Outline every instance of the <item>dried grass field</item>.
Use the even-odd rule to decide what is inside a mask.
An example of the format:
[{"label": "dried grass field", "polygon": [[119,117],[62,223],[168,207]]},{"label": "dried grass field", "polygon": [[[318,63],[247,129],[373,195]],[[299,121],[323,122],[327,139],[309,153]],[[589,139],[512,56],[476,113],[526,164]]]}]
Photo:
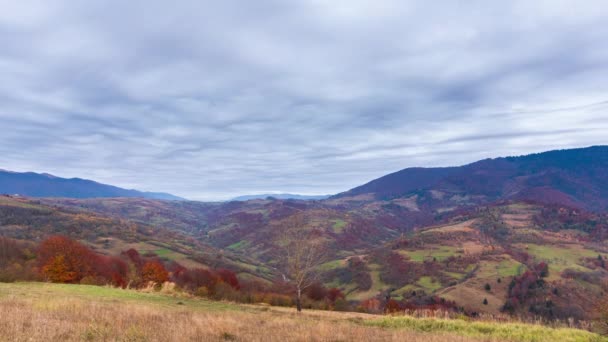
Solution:
[{"label": "dried grass field", "polygon": [[241,305],[190,298],[179,294],[145,293],[136,291],[91,286],[36,283],[17,283],[13,284],[0,284],[0,340],[5,341],[431,341],[606,341],[599,336],[584,331],[571,329],[554,329],[540,326],[511,323],[479,322],[469,322],[458,320],[423,319],[407,317],[386,317],[354,313],[343,313],[323,311],[306,311],[300,315],[291,309],[252,305]]}]

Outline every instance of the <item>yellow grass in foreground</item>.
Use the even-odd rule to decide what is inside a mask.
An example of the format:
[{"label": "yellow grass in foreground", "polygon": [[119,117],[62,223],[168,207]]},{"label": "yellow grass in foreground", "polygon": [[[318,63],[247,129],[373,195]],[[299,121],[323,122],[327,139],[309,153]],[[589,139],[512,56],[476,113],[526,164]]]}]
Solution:
[{"label": "yellow grass in foreground", "polygon": [[0,340],[5,341],[188,341],[437,341],[499,341],[493,338],[460,336],[449,332],[417,332],[410,330],[370,325],[366,322],[374,322],[378,317],[364,314],[309,311],[297,315],[293,309],[286,309],[239,305],[155,294],[142,294],[137,292],[96,287],[42,284],[0,284]]}]

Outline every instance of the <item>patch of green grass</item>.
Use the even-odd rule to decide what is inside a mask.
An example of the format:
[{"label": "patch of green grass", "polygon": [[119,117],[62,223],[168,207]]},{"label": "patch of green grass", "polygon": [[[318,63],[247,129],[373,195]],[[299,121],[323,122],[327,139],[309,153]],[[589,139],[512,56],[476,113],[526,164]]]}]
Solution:
[{"label": "patch of green grass", "polygon": [[387,328],[407,329],[427,333],[450,333],[470,337],[478,337],[513,341],[534,342],[553,341],[570,342],[608,341],[608,339],[593,333],[581,330],[565,328],[551,328],[543,326],[518,323],[471,322],[460,320],[432,319],[422,319],[404,316],[402,317],[386,317],[378,319],[363,321],[363,325]]},{"label": "patch of green grass", "polygon": [[498,264],[496,268],[497,272],[500,277],[507,277],[516,276],[521,274],[524,268],[522,264],[514,260],[510,259],[507,259],[502,261]]},{"label": "patch of green grass", "polygon": [[416,262],[423,262],[428,252],[424,250],[417,250],[415,251],[399,251],[399,253],[409,257],[410,260]]},{"label": "patch of green grass", "polygon": [[337,219],[333,221],[332,230],[335,234],[339,234],[342,233],[347,224],[347,222],[341,219]]},{"label": "patch of green grass", "polygon": [[435,280],[431,277],[427,276],[422,276],[417,282],[412,284],[408,284],[394,291],[394,294],[398,296],[402,296],[406,294],[409,294],[415,291],[423,290],[427,293],[431,293],[442,288],[441,282]]},{"label": "patch of green grass", "polygon": [[480,262],[480,267],[476,275],[478,278],[487,279],[506,277],[510,277],[520,275],[525,270],[524,265],[511,258],[510,256],[505,255],[503,259],[499,261],[491,260],[484,260]]},{"label": "patch of green grass", "polygon": [[402,250],[398,252],[409,257],[411,261],[418,262],[423,262],[426,260],[431,260],[435,259],[438,261],[442,261],[452,256],[458,255],[460,252],[460,248],[452,246],[434,246],[427,249],[419,250]]},{"label": "patch of green grass", "polygon": [[440,282],[432,279],[432,278],[428,276],[424,276],[420,278],[416,284],[422,288],[429,291],[433,292],[441,288],[442,286]]},{"label": "patch of green grass", "polygon": [[444,271],[443,273],[457,280],[460,280],[464,278],[466,274],[462,273],[450,272]]},{"label": "patch of green grass", "polygon": [[328,271],[343,267],[346,263],[345,261],[341,259],[336,259],[338,260],[334,260],[321,264],[318,268],[322,271]]},{"label": "patch of green grass", "polygon": [[473,271],[476,267],[476,265],[474,264],[470,264],[465,268],[465,272],[468,273]]},{"label": "patch of green grass", "polygon": [[171,254],[175,253],[174,252],[168,249],[164,248],[162,249],[154,250],[153,252],[158,256],[162,258],[167,258],[169,259]]},{"label": "patch of green grass", "polygon": [[389,286],[380,279],[380,271],[381,267],[377,264],[369,264],[368,266],[370,270],[370,276],[372,280],[372,285],[370,289],[366,291],[362,292],[357,292],[350,295],[348,299],[358,300],[362,300],[370,298],[375,296],[379,293],[386,290]]},{"label": "patch of green grass", "polygon": [[400,296],[404,296],[405,294],[409,294],[413,291],[415,291],[421,289],[417,286],[412,284],[407,284],[409,285],[406,285],[401,288],[397,289],[394,293]]},{"label": "patch of green grass", "polygon": [[549,274],[550,280],[554,280],[559,279],[559,274],[568,268],[580,271],[591,271],[587,268],[579,265],[584,257],[592,258],[597,257],[598,253],[592,250],[586,249],[579,245],[572,245],[560,246],[546,245],[528,244],[524,250],[537,259],[545,261],[549,264]]},{"label": "patch of green grass", "polygon": [[179,301],[191,308],[205,310],[229,310],[238,309],[238,307],[224,302],[218,302],[181,296],[174,297],[159,293],[145,293],[140,291],[100,286],[65,284],[37,283],[0,283],[0,297],[13,295],[20,297],[27,297],[43,300],[48,297],[59,298],[71,298],[75,297],[87,300],[92,300],[112,303],[117,301],[126,302],[142,302],[167,307],[176,307]]},{"label": "patch of green grass", "polygon": [[235,260],[234,263],[235,264],[244,269],[251,271],[256,271],[262,269],[261,267],[244,262],[239,260]]},{"label": "patch of green grass", "polygon": [[235,243],[234,243],[228,246],[227,249],[238,251],[238,250],[242,250],[246,248],[250,245],[249,241],[243,240],[240,241]]}]

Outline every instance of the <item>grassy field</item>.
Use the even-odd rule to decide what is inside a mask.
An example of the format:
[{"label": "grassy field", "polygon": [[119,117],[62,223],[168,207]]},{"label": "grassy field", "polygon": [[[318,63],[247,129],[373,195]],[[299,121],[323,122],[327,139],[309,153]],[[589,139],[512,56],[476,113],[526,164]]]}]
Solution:
[{"label": "grassy field", "polygon": [[400,329],[409,329],[416,332],[438,331],[438,330],[455,333],[473,338],[484,338],[489,336],[500,340],[523,341],[535,342],[536,341],[606,341],[606,339],[592,333],[586,332],[579,330],[563,328],[557,329],[551,329],[541,326],[516,323],[474,322],[469,322],[461,320],[436,319],[424,318],[415,318],[403,316],[401,317],[386,317],[379,319],[366,321],[362,324],[370,326]]},{"label": "grassy field", "polygon": [[560,279],[560,273],[569,268],[580,271],[590,271],[589,269],[580,265],[583,257],[592,258],[597,257],[598,253],[592,250],[586,249],[582,246],[574,244],[559,246],[547,245],[527,244],[520,248],[536,258],[536,259],[546,261],[549,265],[549,276],[548,280],[552,281]]},{"label": "grassy field", "polygon": [[347,224],[347,222],[341,219],[337,219],[333,221],[332,230],[335,234],[339,234],[342,233]]},{"label": "grassy field", "polygon": [[0,341],[278,341],[492,341],[608,341],[596,335],[583,331],[571,329],[555,329],[533,325],[480,322],[472,323],[460,320],[418,319],[407,317],[384,317],[354,313],[342,313],[322,311],[307,311],[298,315],[294,309],[216,302],[182,296],[79,285],[62,285],[38,283],[19,283],[15,284],[0,284]]},{"label": "grassy field", "polygon": [[458,247],[450,246],[429,246],[423,250],[400,250],[399,253],[409,257],[411,261],[419,262],[423,262],[426,260],[430,261],[434,259],[438,261],[442,261],[451,256],[455,256],[461,253],[462,248]]},{"label": "grassy field", "polygon": [[[469,310],[494,314],[499,314],[502,306],[507,295],[508,287],[511,277],[517,275],[524,269],[523,265],[514,260],[509,255],[494,256],[479,262],[479,266],[474,277],[458,284],[439,291],[439,295],[447,299],[455,301]],[[489,292],[485,288],[486,283],[492,287]],[[488,303],[483,305],[483,299],[487,299]],[[497,279],[501,279],[500,284]]]},{"label": "grassy field", "polygon": [[348,299],[357,300],[364,300],[369,298],[373,298],[381,292],[386,290],[389,286],[383,282],[380,278],[380,265],[376,264],[369,264],[368,266],[370,270],[370,274],[372,282],[372,285],[368,291],[357,292],[353,294],[348,296]]}]

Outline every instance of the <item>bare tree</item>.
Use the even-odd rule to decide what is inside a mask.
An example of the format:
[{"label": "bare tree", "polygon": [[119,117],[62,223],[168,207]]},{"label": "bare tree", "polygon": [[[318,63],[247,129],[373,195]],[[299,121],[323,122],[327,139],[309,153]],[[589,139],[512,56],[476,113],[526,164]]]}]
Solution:
[{"label": "bare tree", "polygon": [[304,290],[318,280],[319,273],[318,269],[319,265],[323,263],[326,249],[318,231],[309,227],[306,217],[302,214],[296,214],[285,220],[282,224],[279,244],[283,247],[285,256],[284,265],[287,280],[294,285],[296,293],[296,304],[298,313],[302,310],[302,295]]}]

